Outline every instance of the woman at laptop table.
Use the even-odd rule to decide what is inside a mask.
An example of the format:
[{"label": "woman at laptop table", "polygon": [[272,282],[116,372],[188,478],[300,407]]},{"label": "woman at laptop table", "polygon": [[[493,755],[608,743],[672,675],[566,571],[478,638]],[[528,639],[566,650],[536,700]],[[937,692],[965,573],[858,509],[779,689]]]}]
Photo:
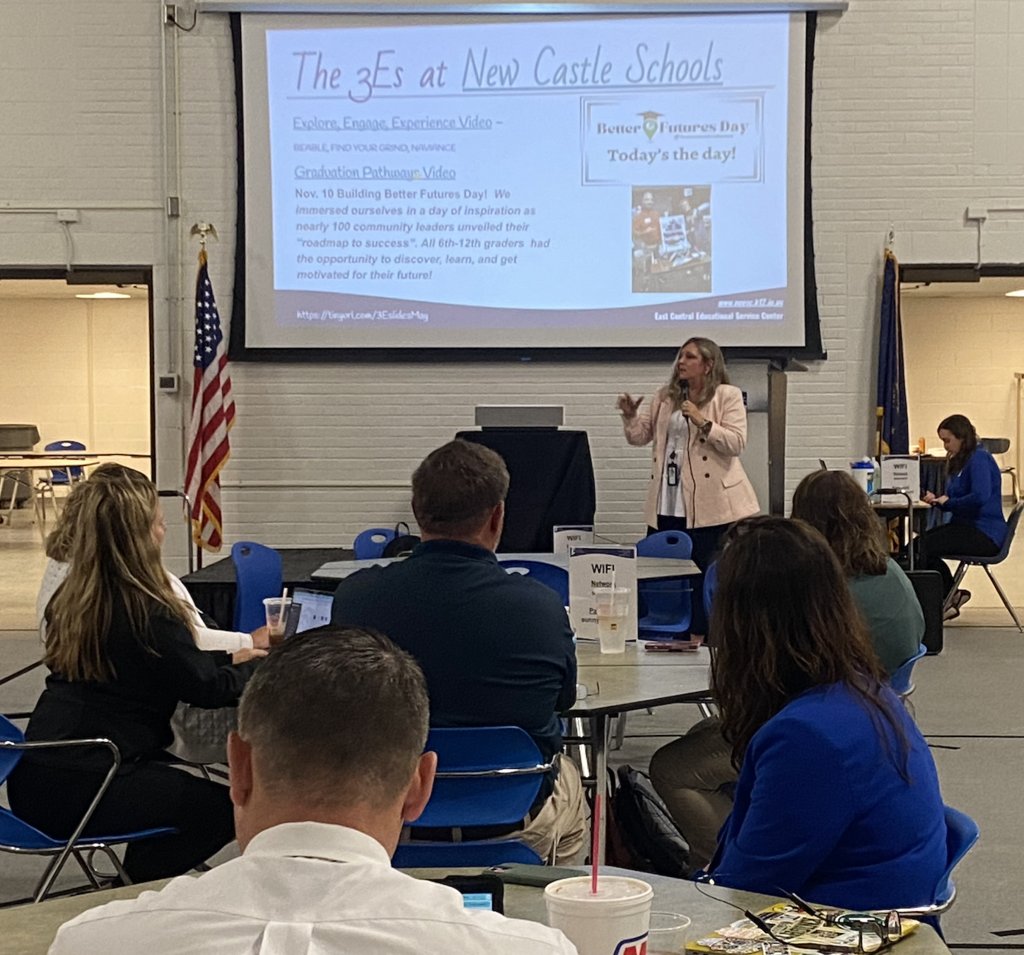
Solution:
[{"label": "woman at laptop table", "polygon": [[947,481],[945,493],[939,496],[927,491],[921,499],[951,515],[950,521],[927,531],[919,541],[923,566],[939,572],[942,577],[946,608],[945,619],[955,618],[971,595],[969,591],[961,589],[953,593],[953,575],[943,558],[951,555],[992,556],[998,553],[1008,533],[1007,523],[1002,511],[1001,473],[992,455],[980,445],[974,426],[965,415],[955,414],[944,419],[936,429],[947,453]]},{"label": "woman at laptop table", "polygon": [[[29,741],[108,738],[117,745],[122,763],[85,831],[85,835],[171,826],[177,834],[133,843],[127,848],[123,865],[132,880],[138,882],[179,875],[205,860],[233,838],[232,808],[226,787],[175,769],[163,753],[172,738],[170,719],[179,700],[214,709],[237,701],[263,649],[240,650],[232,657],[226,652],[203,651],[196,645],[192,611],[174,592],[160,563],[161,518],[155,486],[139,475],[129,482],[110,474],[91,478],[75,489],[80,497],[67,577],[47,606],[46,664],[50,671],[25,733]],[[111,765],[111,754],[103,747],[26,752],[8,779],[8,794],[15,813],[55,838],[70,836]]]},{"label": "woman at laptop table", "polygon": [[725,538],[718,564],[718,587],[712,616],[719,644],[712,666],[712,687],[720,708],[723,730],[740,773],[733,809],[723,828],[709,874],[720,884],[768,894],[790,891],[816,903],[867,911],[928,903],[946,863],[946,827],[936,771],[925,740],[887,682],[853,602],[840,565],[825,539],[803,521],[758,517],[738,524]]},{"label": "woman at laptop table", "polygon": [[[661,530],[684,530],[693,540],[693,560],[703,572],[713,559],[721,536],[731,523],[760,512],[756,496],[739,460],[747,441],[746,413],[740,388],[730,385],[722,352],[710,338],[691,338],[682,345],[673,365],[668,384],[661,388],[647,405],[642,407],[642,398],[620,393],[617,400],[627,442],[638,447],[652,443],[652,470],[645,503],[645,518],[650,533]],[[693,634],[707,634],[702,600],[693,601]],[[701,594],[703,576],[694,580],[695,593]]]},{"label": "woman at laptop table", "polygon": [[[47,561],[37,597],[36,611],[41,638],[45,641],[45,610],[50,600],[67,575],[72,541],[76,530],[80,498],[78,489],[84,485],[80,483],[73,486],[58,517],[55,529],[46,537],[45,550]],[[176,596],[186,602],[191,609],[197,644],[203,649],[233,652],[254,648],[266,649],[271,644],[268,627],[261,627],[250,634],[208,627],[188,590],[180,579],[165,569],[168,581]],[[144,491],[149,481],[142,473],[119,464],[107,462],[95,469],[88,480],[124,481]],[[161,516],[155,529],[161,548],[167,525]]]}]

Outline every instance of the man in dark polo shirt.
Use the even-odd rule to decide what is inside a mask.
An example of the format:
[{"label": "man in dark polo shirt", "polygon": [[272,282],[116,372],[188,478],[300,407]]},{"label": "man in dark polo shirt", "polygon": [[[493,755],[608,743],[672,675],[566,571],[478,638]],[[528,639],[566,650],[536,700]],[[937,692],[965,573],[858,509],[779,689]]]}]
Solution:
[{"label": "man in dark polo shirt", "polygon": [[[575,701],[576,663],[571,630],[559,596],[552,590],[519,574],[507,574],[493,553],[502,532],[509,476],[503,460],[491,449],[457,439],[432,452],[414,472],[412,505],[423,540],[407,559],[384,567],[373,567],[358,572],[339,583],[333,606],[332,623],[376,628],[414,656],[426,675],[433,726],[516,725],[528,731],[547,760],[562,750],[559,715]],[[569,758],[557,757],[557,778],[545,782],[533,813],[518,836],[544,858],[561,865],[576,860],[585,842],[584,808],[578,770]]]}]

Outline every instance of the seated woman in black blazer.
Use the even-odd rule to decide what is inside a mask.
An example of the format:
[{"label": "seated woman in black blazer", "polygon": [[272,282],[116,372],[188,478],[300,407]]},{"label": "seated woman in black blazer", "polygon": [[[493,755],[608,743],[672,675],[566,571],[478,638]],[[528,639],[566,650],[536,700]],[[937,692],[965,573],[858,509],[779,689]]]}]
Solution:
[{"label": "seated woman in black blazer", "polygon": [[[81,496],[68,576],[47,606],[45,662],[51,672],[25,732],[28,741],[108,738],[117,745],[123,762],[85,832],[102,835],[170,825],[178,834],[138,842],[127,847],[123,864],[128,875],[136,883],[181,874],[207,859],[234,838],[232,810],[227,787],[189,774],[167,763],[164,749],[172,740],[170,718],[180,700],[213,709],[236,701],[263,650],[249,649],[234,654],[198,649],[190,608],[173,592],[160,562],[161,517],[155,485],[138,473],[108,473],[91,478],[75,492]],[[26,752],[7,782],[12,810],[54,838],[71,834],[112,763],[108,749],[97,747]]]}]

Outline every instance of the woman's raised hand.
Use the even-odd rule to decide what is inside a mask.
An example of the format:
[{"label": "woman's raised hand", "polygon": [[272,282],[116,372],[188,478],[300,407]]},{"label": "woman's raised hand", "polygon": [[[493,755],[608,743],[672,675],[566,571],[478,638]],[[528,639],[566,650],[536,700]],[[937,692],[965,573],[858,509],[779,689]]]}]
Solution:
[{"label": "woman's raised hand", "polygon": [[631,418],[635,417],[642,402],[644,396],[640,396],[635,399],[627,393],[621,393],[617,399],[616,406],[621,413],[627,418]]}]

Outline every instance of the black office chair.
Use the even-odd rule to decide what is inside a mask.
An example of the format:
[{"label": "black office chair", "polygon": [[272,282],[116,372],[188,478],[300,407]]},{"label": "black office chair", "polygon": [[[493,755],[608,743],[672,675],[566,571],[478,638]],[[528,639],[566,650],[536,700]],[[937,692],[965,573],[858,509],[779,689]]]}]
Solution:
[{"label": "black office chair", "polygon": [[949,555],[947,559],[959,562],[950,592],[945,598],[946,606],[950,605],[968,568],[972,566],[983,567],[1019,631],[1024,633],[1024,628],[1015,610],[991,570],[991,566],[1001,563],[1008,556],[1024,506],[1024,501],[1018,501],[1014,506],[1008,519],[1008,532],[1001,548],[997,554],[987,557],[968,555]]}]

